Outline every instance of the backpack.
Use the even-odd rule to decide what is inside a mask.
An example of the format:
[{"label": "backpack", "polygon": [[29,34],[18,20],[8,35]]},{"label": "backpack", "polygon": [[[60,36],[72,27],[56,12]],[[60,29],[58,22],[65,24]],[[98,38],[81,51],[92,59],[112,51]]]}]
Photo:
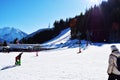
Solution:
[{"label": "backpack", "polygon": [[114,56],[116,55],[110,54],[118,59],[116,61],[117,66],[115,67],[119,70],[117,71],[120,71],[120,57]]}]

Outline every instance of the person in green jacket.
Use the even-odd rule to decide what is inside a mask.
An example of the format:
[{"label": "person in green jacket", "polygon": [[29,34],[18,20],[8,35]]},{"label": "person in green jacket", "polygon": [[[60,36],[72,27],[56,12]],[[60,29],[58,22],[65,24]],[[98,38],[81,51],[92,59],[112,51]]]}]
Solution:
[{"label": "person in green jacket", "polygon": [[21,55],[24,53],[22,52],[17,56],[15,58],[15,65],[19,65],[20,67],[21,63]]}]

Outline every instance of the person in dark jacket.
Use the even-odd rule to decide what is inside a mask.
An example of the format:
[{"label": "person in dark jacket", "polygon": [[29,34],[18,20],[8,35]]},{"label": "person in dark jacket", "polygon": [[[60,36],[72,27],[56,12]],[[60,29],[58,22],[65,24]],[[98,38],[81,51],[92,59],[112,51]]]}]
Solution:
[{"label": "person in dark jacket", "polygon": [[112,45],[111,47],[111,51],[112,51],[110,55],[109,56],[109,63],[107,72],[109,76],[108,79],[109,80],[120,80],[120,72],[117,68],[117,62],[116,64],[117,60],[117,57],[120,57],[120,53],[118,49],[115,45]]},{"label": "person in dark jacket", "polygon": [[15,58],[15,65],[19,65],[20,67],[21,63],[21,55],[24,53],[22,52],[17,56]]}]

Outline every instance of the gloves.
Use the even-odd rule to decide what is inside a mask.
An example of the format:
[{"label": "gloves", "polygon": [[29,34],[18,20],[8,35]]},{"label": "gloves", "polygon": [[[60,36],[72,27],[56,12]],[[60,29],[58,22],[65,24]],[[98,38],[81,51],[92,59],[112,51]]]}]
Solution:
[{"label": "gloves", "polygon": [[111,73],[108,73],[108,75],[111,75]]}]

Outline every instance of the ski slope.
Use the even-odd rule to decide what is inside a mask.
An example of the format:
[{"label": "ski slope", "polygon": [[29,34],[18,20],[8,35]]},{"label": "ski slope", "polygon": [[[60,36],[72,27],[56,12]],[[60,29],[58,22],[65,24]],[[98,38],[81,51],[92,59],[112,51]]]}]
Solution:
[{"label": "ski slope", "polygon": [[[111,52],[110,47],[111,44],[104,44],[101,46],[89,46],[86,50],[82,50],[82,53],[78,54],[77,55],[78,49],[79,48],[67,48],[69,49],[64,48],[38,52],[39,56],[38,55],[37,57],[35,52],[26,53],[26,51],[22,56],[22,62],[21,66],[14,67],[10,67],[14,65],[15,57],[16,56],[20,53],[18,52],[4,53],[0,53],[0,80],[107,80],[107,72],[106,74],[108,63],[108,57],[110,53]],[[120,48],[120,44],[116,44],[117,47]],[[3,68],[7,68],[3,70],[2,70]]]},{"label": "ski slope", "polygon": [[54,38],[47,42],[45,43],[50,44],[54,44],[52,45],[57,44],[64,43],[68,40],[70,39],[70,28],[68,28],[62,31],[61,32],[58,36]]},{"label": "ski slope", "polygon": [[[41,46],[45,47],[48,48],[46,47],[51,48],[60,48],[67,47],[68,48],[79,47],[79,43],[78,45],[79,40],[75,39],[76,40],[70,40],[71,37],[70,32],[70,28],[68,28],[62,31],[61,32],[59,35],[49,41],[47,41],[47,42],[42,44]],[[82,40],[81,42],[82,42],[81,48],[82,46],[82,48],[86,46],[86,41]]]},{"label": "ski slope", "polygon": [[[78,55],[79,48],[76,43],[77,40],[70,40],[69,37],[67,37],[69,34],[69,29],[67,30],[65,31],[62,32],[66,32],[61,35],[50,41],[44,44],[46,46],[48,45],[50,48],[49,44],[56,43],[51,46],[56,46],[57,44],[57,47],[62,46],[66,46],[55,49],[43,51],[38,52],[38,56],[36,56],[36,52],[24,52],[21,59],[21,66],[14,66],[15,61],[15,57],[21,52],[0,53],[0,80],[107,80],[108,76],[107,74],[108,60],[109,54],[111,53],[110,46],[113,44],[106,44],[98,43],[91,45],[90,45],[85,49],[81,48],[82,53],[79,53]],[[115,44],[116,45],[120,50],[120,44]],[[60,43],[62,42],[63,44]],[[82,43],[84,43],[83,41]],[[70,47],[67,47],[68,46]]]}]

